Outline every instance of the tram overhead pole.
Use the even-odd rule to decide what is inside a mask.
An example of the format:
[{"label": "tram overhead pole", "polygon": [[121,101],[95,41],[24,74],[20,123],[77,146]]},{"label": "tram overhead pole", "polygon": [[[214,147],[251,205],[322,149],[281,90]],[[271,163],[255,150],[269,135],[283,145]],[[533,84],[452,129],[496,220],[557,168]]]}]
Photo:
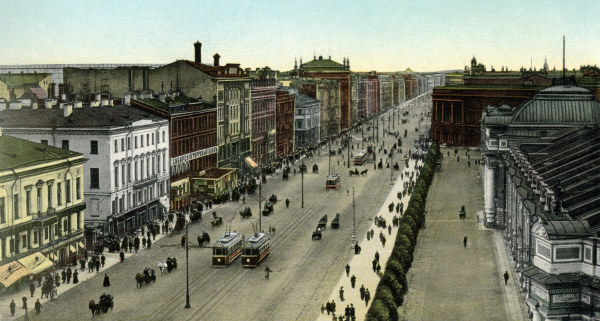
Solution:
[{"label": "tram overhead pole", "polygon": [[189,222],[187,222],[186,225],[186,236],[185,234],[186,248],[186,303],[185,308],[187,309],[191,308],[189,297],[189,245],[188,238]]}]

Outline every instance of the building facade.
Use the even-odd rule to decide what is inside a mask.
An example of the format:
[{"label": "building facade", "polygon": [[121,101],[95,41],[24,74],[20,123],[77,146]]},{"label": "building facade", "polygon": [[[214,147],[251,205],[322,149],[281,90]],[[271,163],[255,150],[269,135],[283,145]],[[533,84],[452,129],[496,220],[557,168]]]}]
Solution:
[{"label": "building facade", "polygon": [[[300,65],[299,69],[297,70],[300,77],[306,77],[323,79],[336,80],[338,83],[338,90],[337,97],[339,97],[339,105],[340,110],[337,127],[342,130],[350,127],[351,115],[351,94],[352,90],[351,85],[351,74],[349,62],[349,59],[345,58],[343,64],[333,61],[330,56],[329,59],[325,59],[321,56],[317,58],[315,55],[314,60]],[[322,114],[322,117],[327,117]],[[325,103],[321,101],[323,105]]]},{"label": "building facade", "polygon": [[294,148],[294,123],[295,97],[292,95],[285,91],[278,90],[276,94],[276,134],[277,156],[281,158],[285,157],[293,152]]},{"label": "building facade", "polygon": [[83,187],[87,209],[85,213],[87,240],[90,246],[106,235],[120,235],[131,233],[137,228],[152,220],[159,219],[169,208],[169,131],[168,120],[139,109],[126,106],[114,106],[94,107],[67,103],[52,109],[25,109],[0,111],[0,125],[11,135],[52,146],[81,152],[88,160],[83,176],[86,183]]},{"label": "building facade", "polygon": [[56,265],[61,266],[72,263],[73,258],[84,253],[84,220],[86,205],[83,192],[86,182],[84,176],[84,166],[85,160],[82,154],[33,142],[3,134],[0,129],[0,147],[3,151],[0,156],[0,272],[3,276],[0,282],[3,290],[19,283],[29,283],[30,276],[35,276]]},{"label": "building facade", "polygon": [[299,149],[302,148],[306,148],[318,145],[321,139],[320,132],[321,134],[320,125],[321,127],[320,114],[321,109],[319,101],[303,94],[295,94],[295,114],[294,118],[295,126],[294,124],[295,132],[295,147]]},{"label": "building facade", "polygon": [[393,84],[392,79],[390,75],[378,75],[379,88],[380,92],[379,95],[380,101],[379,105],[382,111],[391,108],[393,105]]},{"label": "building facade", "polygon": [[324,138],[329,136],[336,135],[340,132],[339,121],[338,121],[341,114],[340,110],[339,83],[338,81],[322,79],[297,79],[291,84],[297,88],[298,88],[298,92],[319,101],[320,103],[320,111],[319,118],[321,122],[319,126],[320,130],[319,136]]},{"label": "building facade", "polygon": [[252,140],[251,155],[254,160],[264,162],[269,162],[275,160],[276,156],[276,139],[277,134],[276,129],[276,95],[277,91],[276,80],[263,78],[264,79],[253,79],[251,82],[251,103],[252,109],[251,113],[252,133]]},{"label": "building facade", "polygon": [[194,191],[191,185],[191,179],[201,177],[217,168],[217,157],[216,108],[207,102],[201,101],[181,95],[179,91],[170,91],[165,93],[161,92],[157,98],[143,98],[131,99],[131,106],[144,110],[169,119],[170,183],[170,210],[175,211],[183,211],[188,209],[191,201],[204,199],[206,195],[199,195],[198,191]]},{"label": "building facade", "polygon": [[379,79],[376,75],[372,74],[367,77],[367,90],[366,94],[367,112],[367,117],[371,117],[377,114],[380,110],[380,92]]}]

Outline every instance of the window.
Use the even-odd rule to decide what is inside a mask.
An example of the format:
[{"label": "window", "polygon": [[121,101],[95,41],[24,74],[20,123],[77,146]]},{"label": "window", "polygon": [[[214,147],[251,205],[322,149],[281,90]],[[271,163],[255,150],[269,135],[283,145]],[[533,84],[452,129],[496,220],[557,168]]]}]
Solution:
[{"label": "window", "polygon": [[33,244],[38,244],[39,240],[39,230],[35,230],[33,234]]},{"label": "window", "polygon": [[71,189],[70,180],[66,180],[65,182],[66,196],[66,202],[67,204],[71,202]]},{"label": "window", "polygon": [[98,154],[98,141],[96,140],[91,140],[90,144],[91,148],[90,154]]},{"label": "window", "polygon": [[58,206],[62,205],[62,184],[63,183],[59,182],[57,184],[57,206]]},{"label": "window", "polygon": [[138,161],[136,160],[134,164],[134,176],[136,183],[138,180]]},{"label": "window", "polygon": [[42,187],[38,187],[37,190],[37,209],[38,215],[42,213]]},{"label": "window", "polygon": [[149,156],[146,162],[146,177],[150,177],[150,168],[151,166],[150,159]]},{"label": "window", "polygon": [[121,169],[122,185],[124,186],[126,182],[126,165],[124,164],[122,164]]},{"label": "window", "polygon": [[77,200],[81,199],[81,177],[77,177],[76,180],[76,198]]},{"label": "window", "polygon": [[26,215],[31,215],[31,190],[26,190]]},{"label": "window", "polygon": [[156,174],[155,163],[155,158],[153,157],[151,158],[152,162],[152,175],[155,175]]},{"label": "window", "polygon": [[114,152],[117,153],[118,151],[118,141],[116,140],[114,140]]},{"label": "window", "polygon": [[46,226],[44,232],[44,239],[47,240],[49,239],[49,226]]},{"label": "window", "polygon": [[6,218],[5,201],[5,197],[0,197],[0,223],[6,223]]},{"label": "window", "polygon": [[14,194],[13,199],[13,211],[14,219],[18,219],[19,217],[19,196],[18,194]]},{"label": "window", "polygon": [[41,144],[48,145],[48,140],[41,140]]},{"label": "window", "polygon": [[127,172],[128,182],[131,182],[132,181],[131,168],[131,164],[129,161],[127,164]]},{"label": "window", "polygon": [[131,150],[131,137],[127,137],[127,149],[130,150]]},{"label": "window", "polygon": [[162,141],[165,142],[165,132],[163,129],[162,136]]},{"label": "window", "polygon": [[154,144],[154,133],[151,134],[151,140],[153,146]]},{"label": "window", "polygon": [[146,135],[146,143],[149,147],[150,145],[150,138],[148,132]]},{"label": "window", "polygon": [[122,152],[125,151],[125,139],[123,138],[121,138],[121,150]]},{"label": "window", "polygon": [[80,230],[81,228],[81,212],[77,212],[76,222],[76,226],[77,230]]},{"label": "window", "polygon": [[134,138],[134,148],[136,148],[137,150],[138,146],[138,138],[136,135]]},{"label": "window", "polygon": [[90,168],[90,188],[99,189],[99,169],[97,168]]},{"label": "window", "polygon": [[157,172],[160,173],[161,156],[161,154],[158,154],[157,157],[158,158],[157,161]]},{"label": "window", "polygon": [[53,207],[52,204],[53,204],[52,199],[52,195],[53,191],[52,189],[52,185],[48,185],[47,189],[48,193],[48,197],[47,203],[48,201],[48,207],[49,209]]},{"label": "window", "polygon": [[144,136],[142,135],[140,135],[140,140],[142,149],[144,146]]},{"label": "window", "polygon": [[140,179],[143,180],[144,178],[144,160],[142,159],[140,159]]},{"label": "window", "polygon": [[118,165],[114,167],[114,176],[115,188],[118,188],[119,184],[119,167]]},{"label": "window", "polygon": [[69,141],[67,140],[62,140],[62,149],[64,149],[68,150],[69,148]]},{"label": "window", "polygon": [[163,155],[163,172],[166,172],[166,157],[167,159],[166,155]]}]

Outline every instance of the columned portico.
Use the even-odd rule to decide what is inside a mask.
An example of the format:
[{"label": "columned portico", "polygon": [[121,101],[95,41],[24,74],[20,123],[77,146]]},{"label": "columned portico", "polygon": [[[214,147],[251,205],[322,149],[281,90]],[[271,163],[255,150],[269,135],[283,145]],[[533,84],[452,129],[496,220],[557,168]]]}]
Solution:
[{"label": "columned portico", "polygon": [[495,192],[495,164],[490,157],[486,157],[484,179],[484,201],[485,221],[485,225],[488,227],[494,226],[496,222]]}]

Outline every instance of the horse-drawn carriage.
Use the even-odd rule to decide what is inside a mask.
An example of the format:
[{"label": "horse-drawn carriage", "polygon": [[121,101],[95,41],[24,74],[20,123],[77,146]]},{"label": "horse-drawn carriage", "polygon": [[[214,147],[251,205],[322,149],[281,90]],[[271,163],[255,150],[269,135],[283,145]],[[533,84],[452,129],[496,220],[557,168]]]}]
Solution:
[{"label": "horse-drawn carriage", "polygon": [[276,203],[278,200],[276,195],[274,194],[273,194],[269,197],[268,201],[269,199],[269,202]]},{"label": "horse-drawn carriage", "polygon": [[155,282],[156,280],[156,275],[154,270],[147,267],[146,267],[143,272],[144,273],[137,273],[135,277],[138,289],[139,288],[141,288],[143,284],[148,284],[151,282]]},{"label": "horse-drawn carriage", "polygon": [[213,221],[211,221],[211,225],[213,228],[216,227],[221,226],[223,223],[222,217],[218,217],[215,212],[212,213],[213,217]]},{"label": "horse-drawn carriage", "polygon": [[314,232],[313,230],[312,236],[312,240],[321,240],[322,236],[321,230],[318,226],[317,228]]},{"label": "horse-drawn carriage", "polygon": [[242,218],[247,218],[252,217],[252,212],[250,208],[251,207],[245,207],[245,209],[240,211],[239,213]]},{"label": "horse-drawn carriage", "polygon": [[176,258],[172,257],[169,257],[166,259],[167,271],[170,273],[172,270],[177,268],[177,262]]},{"label": "horse-drawn carriage", "polygon": [[314,164],[312,168],[312,172],[314,173],[318,173],[318,165],[316,164]]},{"label": "horse-drawn carriage", "polygon": [[114,306],[113,297],[111,294],[107,294],[103,293],[100,297],[99,303],[95,303],[94,299],[89,302],[89,308],[92,312],[93,315],[98,314],[102,311],[103,313],[107,313],[110,307],[111,311],[112,310]]},{"label": "horse-drawn carriage", "polygon": [[331,228],[334,229],[338,229],[340,225],[339,221],[340,219],[340,214],[338,213],[337,212],[335,217],[331,222]]},{"label": "horse-drawn carriage", "polygon": [[288,167],[287,165],[283,170],[282,179],[284,180],[288,180],[290,169],[289,165]]},{"label": "horse-drawn carriage", "polygon": [[328,218],[327,215],[324,215],[319,221],[317,227],[317,229],[322,229],[320,230],[326,229],[327,222]]},{"label": "horse-drawn carriage", "polygon": [[357,168],[356,167],[354,171],[350,170],[349,173],[350,176],[356,175],[357,177],[359,174],[359,172]]},{"label": "horse-drawn carriage", "polygon": [[267,201],[263,210],[262,209],[262,214],[263,216],[267,216],[273,213],[273,202],[272,204],[269,200],[268,203]]},{"label": "horse-drawn carriage", "polygon": [[203,231],[201,236],[198,236],[198,239],[199,247],[202,247],[204,243],[210,243],[210,237],[208,233],[204,231]]}]

